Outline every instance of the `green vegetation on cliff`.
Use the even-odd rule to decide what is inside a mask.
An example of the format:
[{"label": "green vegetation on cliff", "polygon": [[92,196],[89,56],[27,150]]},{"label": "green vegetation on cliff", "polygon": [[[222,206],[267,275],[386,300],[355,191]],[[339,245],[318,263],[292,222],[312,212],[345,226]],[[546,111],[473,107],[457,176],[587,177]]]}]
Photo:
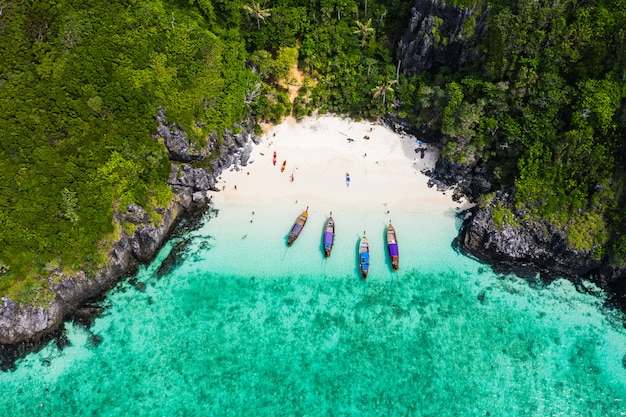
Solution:
[{"label": "green vegetation on cliff", "polygon": [[626,203],[623,191],[626,178],[626,148],[622,139],[626,131],[626,2],[609,0],[589,2],[565,1],[500,1],[477,2],[491,7],[486,35],[478,46],[480,54],[477,64],[453,73],[447,68],[422,74],[406,84],[411,86],[412,95],[402,92],[408,116],[419,126],[425,126],[444,133],[444,154],[461,163],[480,161],[488,163],[495,175],[498,189],[514,189],[514,209],[532,223],[546,219],[562,230],[573,248],[591,252],[598,260],[607,255],[609,260],[626,265]]},{"label": "green vegetation on cliff", "polygon": [[[198,145],[205,145],[211,132],[220,133],[251,114],[259,120],[275,121],[292,112],[297,117],[319,110],[369,118],[385,115],[400,100],[400,115],[410,119],[420,128],[444,133],[446,155],[461,162],[486,161],[494,172],[499,189],[515,188],[515,207],[500,207],[501,221],[511,221],[512,210],[526,213],[528,220],[548,219],[567,230],[572,246],[626,263],[626,211],[624,201],[626,115],[624,101],[626,94],[626,2],[599,0],[590,3],[571,0],[477,1],[476,12],[462,27],[471,36],[476,17],[487,5],[491,7],[486,35],[479,44],[476,64],[453,71],[445,66],[410,78],[398,73],[393,51],[407,25],[414,0],[114,0],[109,2],[65,0],[9,0],[0,2],[0,274],[0,294],[30,303],[47,299],[41,294],[51,269],[94,271],[105,262],[113,241],[132,226],[118,224],[113,217],[132,203],[146,208],[156,224],[159,210],[173,198],[165,182],[171,168],[164,145],[155,137],[157,108],[164,107],[168,120],[179,124]],[[305,77],[294,104],[290,103],[286,86],[297,81],[290,71],[295,61]],[[474,2],[456,0],[447,4],[473,7]],[[444,22],[435,18],[435,30]]]},{"label": "green vegetation on cliff", "polygon": [[94,271],[105,263],[112,246],[124,230],[133,232],[133,225],[121,225],[113,218],[130,204],[142,205],[156,224],[160,219],[157,208],[166,206],[172,197],[165,180],[171,170],[166,150],[155,135],[158,106],[164,107],[168,119],[183,127],[190,139],[202,147],[212,132],[220,133],[251,114],[259,120],[276,121],[293,110],[284,84],[290,82],[289,69],[299,58],[308,75],[295,113],[299,115],[310,112],[313,105],[328,111],[361,113],[374,116],[381,114],[390,101],[387,89],[380,100],[372,101],[374,87],[393,76],[391,41],[384,36],[387,26],[398,32],[407,19],[393,20],[388,17],[410,9],[410,1],[371,2],[366,6],[355,0],[287,0],[268,2],[229,0],[137,0],[104,2],[95,0],[8,0],[0,2],[0,182],[0,294],[27,303],[49,300],[50,294],[43,294],[50,271],[60,268],[66,272],[81,270]]},{"label": "green vegetation on cliff", "polygon": [[[256,77],[244,67],[244,44],[236,31],[209,25],[201,10],[191,6],[157,1],[37,1],[5,2],[0,19],[0,182],[0,261],[4,266],[0,279],[0,292],[22,300],[25,296],[23,280],[30,281],[29,288],[46,279],[50,270],[61,267],[66,271],[82,269],[93,271],[105,262],[112,243],[119,238],[120,228],[113,220],[114,214],[131,203],[146,207],[155,223],[160,220],[155,208],[166,206],[172,196],[165,180],[171,170],[165,147],[152,138],[156,131],[155,115],[160,104],[166,109],[167,116],[201,139],[204,133],[228,127],[245,116],[244,98],[247,87]],[[195,127],[200,120],[206,124],[202,129]]]}]

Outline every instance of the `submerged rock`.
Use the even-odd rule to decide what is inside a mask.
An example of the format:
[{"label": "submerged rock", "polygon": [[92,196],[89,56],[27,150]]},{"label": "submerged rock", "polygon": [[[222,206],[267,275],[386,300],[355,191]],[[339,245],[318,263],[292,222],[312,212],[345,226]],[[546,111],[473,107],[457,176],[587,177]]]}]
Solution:
[{"label": "submerged rock", "polygon": [[102,315],[104,311],[104,307],[87,305],[77,309],[72,316],[72,320],[76,323],[88,328],[91,326],[94,320]]},{"label": "submerged rock", "polygon": [[179,266],[183,263],[186,258],[187,254],[187,250],[190,240],[191,239],[185,239],[177,242],[172,248],[169,254],[163,261],[159,267],[156,272],[156,276],[160,278],[171,273]]}]

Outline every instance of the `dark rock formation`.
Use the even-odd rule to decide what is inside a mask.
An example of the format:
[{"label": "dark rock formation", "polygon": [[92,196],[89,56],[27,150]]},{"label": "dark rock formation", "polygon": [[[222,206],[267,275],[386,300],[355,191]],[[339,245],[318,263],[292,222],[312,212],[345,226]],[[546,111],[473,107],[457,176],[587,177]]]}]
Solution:
[{"label": "dark rock formation", "polygon": [[468,197],[471,201],[475,201],[478,197],[492,191],[494,182],[493,176],[487,166],[479,161],[473,161],[465,163],[460,163],[452,161],[446,158],[440,158],[430,176],[429,185],[434,186],[441,190],[453,188],[456,199],[460,199],[462,195]]},{"label": "dark rock formation", "polygon": [[498,193],[497,197],[485,208],[475,208],[466,222],[459,238],[462,248],[477,258],[522,271],[539,272],[546,276],[552,277],[561,276],[587,276],[601,266],[601,261],[593,259],[591,252],[576,251],[570,247],[560,231],[556,229],[547,220],[535,225],[523,219],[523,213],[512,212],[515,218],[507,220],[504,225],[495,225],[492,213],[497,204],[509,207],[509,195],[505,193]]},{"label": "dark rock formation", "polygon": [[[444,66],[455,70],[476,60],[476,53],[474,47],[486,32],[486,23],[490,8],[486,8],[481,12],[476,10],[475,6],[470,9],[463,9],[433,0],[416,0],[416,5],[412,8],[409,26],[399,42],[396,51],[396,58],[400,64],[400,70],[407,75],[414,75]],[[478,11],[480,15],[474,16]]]},{"label": "dark rock formation", "polygon": [[470,210],[462,228],[456,243],[461,251],[481,261],[491,263],[496,271],[516,273],[521,276],[531,277],[539,274],[541,278],[548,281],[557,277],[565,277],[575,280],[579,278],[591,279],[601,287],[611,292],[613,304],[626,311],[626,269],[611,265],[602,260],[597,259],[591,251],[578,251],[569,246],[562,232],[547,221],[533,223],[524,219],[524,213],[512,211],[514,218],[501,225],[494,224],[493,211],[496,206],[511,207],[511,194],[499,192],[491,203],[485,207],[476,207]]},{"label": "dark rock formation", "polygon": [[415,126],[408,117],[401,117],[398,115],[400,111],[404,109],[404,105],[400,101],[396,100],[392,105],[394,109],[392,113],[388,113],[381,118],[381,123],[393,131],[401,135],[411,135],[419,138],[422,142],[435,144],[441,141],[442,137],[441,132],[424,126]]},{"label": "dark rock formation", "polygon": [[[492,264],[499,271],[534,277],[538,272],[542,278],[549,279],[559,276],[573,278],[591,278],[599,285],[615,294],[614,301],[626,312],[626,269],[599,260],[590,252],[577,251],[569,247],[562,231],[545,221],[537,224],[524,220],[523,213],[514,213],[515,218],[505,225],[494,225],[493,211],[497,204],[507,207],[512,207],[510,194],[500,192],[488,207],[476,207],[464,214],[466,219],[456,243],[459,250],[479,260]],[[490,10],[462,9],[432,0],[417,0],[413,9],[407,30],[397,46],[396,55],[403,73],[410,75],[445,67],[455,70],[474,61],[476,57],[475,47],[486,31],[486,21]],[[429,185],[442,190],[453,188],[455,200],[465,196],[473,201],[494,190],[495,181],[490,168],[484,161],[477,159],[458,163],[446,158],[441,158],[432,172],[426,172],[430,176]],[[429,145],[441,148],[445,147],[446,139],[440,132],[422,131],[405,119],[399,118],[396,112],[385,116],[384,123],[396,132],[413,134]],[[396,110],[402,107],[402,103],[393,103]]]},{"label": "dark rock formation", "polygon": [[156,118],[158,124],[157,131],[158,135],[164,142],[171,160],[181,162],[189,162],[198,161],[204,159],[210,155],[212,149],[199,146],[199,144],[190,142],[187,138],[187,133],[173,123],[167,121],[165,114],[165,110],[160,106]]},{"label": "dark rock formation", "polygon": [[[253,134],[254,121],[246,121],[235,127],[240,133],[227,132],[223,133],[219,150],[221,156],[207,163],[212,172],[189,166],[186,162],[202,160],[214,151],[210,146],[200,149],[187,141],[184,132],[165,119],[165,114],[161,108],[156,118],[159,123],[158,131],[173,161],[171,174],[168,180],[174,193],[174,198],[168,207],[159,211],[162,220],[159,225],[152,224],[147,212],[141,206],[129,205],[126,210],[115,217],[119,223],[129,223],[135,226],[131,234],[123,233],[112,249],[107,266],[92,276],[82,272],[69,277],[57,270],[49,280],[51,289],[55,294],[54,300],[47,307],[22,306],[3,296],[0,305],[0,368],[5,369],[18,357],[34,349],[60,332],[64,320],[73,316],[82,322],[86,322],[85,314],[75,312],[89,300],[99,298],[122,278],[135,271],[137,264],[150,261],[183,217],[194,217],[195,213],[206,210],[210,203],[206,191],[215,190],[216,177],[227,167],[233,164],[248,164],[251,148],[249,139],[258,140]],[[209,143],[219,143],[215,140]]]},{"label": "dark rock formation", "polygon": [[94,320],[102,315],[104,311],[103,307],[96,305],[91,305],[87,304],[77,309],[72,316],[71,319],[74,323],[79,324],[86,328],[90,328]]}]

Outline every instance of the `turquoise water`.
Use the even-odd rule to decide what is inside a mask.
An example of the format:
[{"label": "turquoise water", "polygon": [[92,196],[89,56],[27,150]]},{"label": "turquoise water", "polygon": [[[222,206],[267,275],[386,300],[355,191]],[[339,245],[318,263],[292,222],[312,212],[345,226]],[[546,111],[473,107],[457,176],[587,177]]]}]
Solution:
[{"label": "turquoise water", "polygon": [[[323,415],[444,416],[625,416],[626,391],[626,335],[620,314],[603,307],[602,295],[581,294],[568,282],[561,279],[546,287],[511,276],[502,276],[454,251],[450,245],[459,225],[454,212],[386,213],[383,207],[362,212],[349,208],[332,210],[337,226],[337,241],[330,260],[323,260],[322,234],[327,208],[310,207],[309,222],[291,249],[284,244],[292,223],[304,207],[287,207],[221,207],[218,215],[183,237],[175,239],[131,281],[119,284],[103,302],[105,314],[89,329],[69,323],[66,330],[69,345],[60,351],[54,343],[18,362],[15,370],[0,374],[0,415],[18,416],[213,416]],[[384,252],[384,228],[391,214],[400,244],[400,271],[394,274]],[[371,270],[368,281],[359,280],[357,261],[358,239],[365,229],[371,244]]]}]

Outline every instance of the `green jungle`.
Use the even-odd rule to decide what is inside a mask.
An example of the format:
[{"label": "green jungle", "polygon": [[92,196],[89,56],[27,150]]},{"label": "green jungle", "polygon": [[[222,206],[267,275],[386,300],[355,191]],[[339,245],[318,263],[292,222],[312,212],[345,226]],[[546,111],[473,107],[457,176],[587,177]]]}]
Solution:
[{"label": "green jungle", "polygon": [[[116,214],[132,203],[145,207],[156,225],[161,219],[158,208],[167,206],[173,195],[165,181],[172,167],[165,148],[156,135],[156,115],[159,107],[201,147],[212,132],[220,133],[249,116],[260,122],[279,122],[285,115],[305,116],[317,111],[373,120],[393,111],[420,129],[440,132],[445,139],[444,156],[456,162],[485,161],[496,177],[496,190],[514,189],[514,205],[493,211],[498,223],[513,221],[512,210],[523,211],[528,222],[548,221],[565,231],[571,246],[618,265],[626,265],[626,105],[626,0],[459,0],[446,3],[461,7],[477,7],[474,17],[490,6],[487,33],[477,44],[478,60],[456,71],[445,67],[411,77],[398,73],[393,51],[407,26],[414,0],[108,0],[0,0],[0,294],[23,304],[45,305],[54,294],[48,290],[50,271],[94,273],[105,264],[113,243],[133,227],[116,221]],[[293,81],[290,69],[297,64],[305,79],[294,104],[290,102],[286,86]],[[470,20],[465,35],[474,36]]]}]

